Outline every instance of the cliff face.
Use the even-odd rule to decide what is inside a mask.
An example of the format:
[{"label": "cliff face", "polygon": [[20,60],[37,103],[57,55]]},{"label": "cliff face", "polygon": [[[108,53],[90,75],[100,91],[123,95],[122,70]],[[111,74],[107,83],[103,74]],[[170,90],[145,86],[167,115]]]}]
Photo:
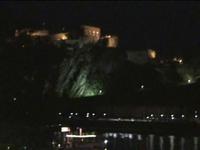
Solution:
[{"label": "cliff face", "polygon": [[199,62],[195,62],[190,64],[185,65],[186,63],[178,65],[159,65],[152,63],[144,63],[144,64],[129,62],[125,52],[123,49],[115,48],[105,48],[102,43],[90,44],[82,44],[78,47],[77,43],[69,46],[64,43],[62,43],[60,47],[55,46],[49,39],[31,39],[27,37],[20,37],[16,39],[10,39],[7,44],[1,42],[0,49],[0,83],[1,81],[0,90],[0,96],[4,95],[10,99],[19,98],[26,100],[32,99],[37,100],[46,99],[46,96],[51,97],[60,97],[69,98],[94,96],[107,94],[116,95],[124,95],[136,92],[152,90],[167,86],[171,86],[184,85],[184,84],[178,84],[183,82],[185,77],[185,84],[188,82],[194,83],[198,81],[199,77]]},{"label": "cliff face", "polygon": [[63,43],[60,47],[58,47],[52,44],[49,39],[31,39],[25,36],[10,40],[10,42],[1,47],[1,73],[1,86],[3,93],[8,93],[5,95],[13,95],[10,97],[26,97],[27,99],[36,97],[36,99],[47,96],[74,97],[80,97],[101,95],[105,93],[110,86],[110,81],[125,61],[125,54],[122,50],[102,47],[100,44],[84,44],[80,47],[76,45],[69,47]]},{"label": "cliff face", "polygon": [[74,49],[73,51],[68,53],[70,57],[66,57],[63,61],[60,68],[60,74],[59,76],[57,85],[56,90],[60,96],[68,95],[70,97],[74,97],[95,96],[105,94],[110,85],[109,85],[115,71],[118,70],[125,60],[125,55],[122,51],[115,49],[109,49],[95,45],[88,44],[83,46],[83,47],[78,49]]}]

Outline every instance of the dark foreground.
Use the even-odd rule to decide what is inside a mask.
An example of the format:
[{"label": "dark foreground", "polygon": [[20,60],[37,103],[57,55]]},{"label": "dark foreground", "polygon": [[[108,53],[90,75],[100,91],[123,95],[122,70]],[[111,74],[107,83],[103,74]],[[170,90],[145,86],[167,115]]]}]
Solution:
[{"label": "dark foreground", "polygon": [[[198,123],[185,123],[181,122],[177,123],[167,123],[145,122],[133,122],[129,123],[125,122],[114,122],[80,121],[82,122],[74,121],[66,121],[65,123],[56,125],[39,125],[30,122],[30,123],[18,121],[13,121],[9,120],[11,121],[5,123],[1,123],[0,130],[0,149],[24,150],[28,149],[35,150],[56,150],[60,149],[65,150],[69,149],[100,150],[130,150],[134,149],[139,150],[199,150],[200,146],[200,129]],[[96,136],[94,137],[67,137],[67,135],[72,135],[77,136],[81,135],[85,136]],[[62,131],[63,127],[68,127],[71,131]]]}]

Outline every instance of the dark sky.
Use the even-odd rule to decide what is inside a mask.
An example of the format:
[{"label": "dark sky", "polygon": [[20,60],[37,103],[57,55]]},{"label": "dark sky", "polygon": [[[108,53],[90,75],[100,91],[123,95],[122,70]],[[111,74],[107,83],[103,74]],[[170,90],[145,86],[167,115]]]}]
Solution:
[{"label": "dark sky", "polygon": [[1,23],[9,24],[13,26],[38,24],[39,26],[43,20],[50,26],[65,26],[70,28],[74,27],[75,28],[82,24],[89,24],[101,27],[104,33],[111,33],[119,35],[122,46],[138,50],[142,49],[151,48],[159,49],[160,51],[172,53],[173,52],[180,52],[190,51],[194,48],[200,48],[200,3],[196,2],[127,2],[55,2],[45,2],[33,1],[31,2],[0,2],[0,13]]}]

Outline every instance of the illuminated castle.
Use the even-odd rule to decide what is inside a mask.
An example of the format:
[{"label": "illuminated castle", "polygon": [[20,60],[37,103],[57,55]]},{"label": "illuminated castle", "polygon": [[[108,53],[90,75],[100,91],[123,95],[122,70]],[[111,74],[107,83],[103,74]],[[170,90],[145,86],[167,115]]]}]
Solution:
[{"label": "illuminated castle", "polygon": [[35,30],[27,28],[15,31],[15,37],[18,37],[22,35],[28,36],[34,39],[35,38],[41,38],[46,37],[50,38],[53,43],[59,45],[60,42],[71,43],[94,43],[94,44],[100,41],[103,41],[105,47],[110,48],[116,48],[118,45],[119,40],[117,36],[113,35],[111,35],[101,36],[101,28],[93,26],[86,25],[82,25],[77,33],[78,36],[74,36],[73,34],[75,34],[70,32],[65,32],[51,33],[47,30]]},{"label": "illuminated castle", "polygon": [[100,39],[101,35],[101,29],[97,27],[84,25],[82,26],[81,27],[81,33],[82,31],[81,35],[85,41],[92,42],[96,42]]}]

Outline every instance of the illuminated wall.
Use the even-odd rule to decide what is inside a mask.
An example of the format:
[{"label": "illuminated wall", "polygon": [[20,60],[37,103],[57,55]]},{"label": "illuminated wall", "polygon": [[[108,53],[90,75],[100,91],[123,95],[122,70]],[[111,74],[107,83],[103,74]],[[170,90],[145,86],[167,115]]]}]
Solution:
[{"label": "illuminated wall", "polygon": [[148,57],[151,59],[155,59],[156,57],[156,51],[151,49],[148,49]]},{"label": "illuminated wall", "polygon": [[118,42],[119,40],[117,36],[111,35],[106,35],[108,36],[104,36],[103,39],[106,40],[106,47],[111,48],[116,48],[118,46]]},{"label": "illuminated wall", "polygon": [[48,36],[49,35],[49,31],[47,30],[36,30],[26,29],[27,28],[20,30],[16,30],[15,33],[15,37],[17,37],[21,35],[25,35],[33,37],[37,37]]},{"label": "illuminated wall", "polygon": [[66,33],[59,33],[52,35],[52,40],[60,41],[61,40],[65,40],[69,39],[69,33],[65,32]]},{"label": "illuminated wall", "polygon": [[31,31],[30,36],[34,37],[38,37],[47,36],[49,35],[49,32],[46,30],[37,30],[32,32]]},{"label": "illuminated wall", "polygon": [[89,42],[96,42],[100,39],[101,33],[101,29],[100,28],[91,26],[83,25],[82,27],[81,25],[82,34],[84,39]]}]

